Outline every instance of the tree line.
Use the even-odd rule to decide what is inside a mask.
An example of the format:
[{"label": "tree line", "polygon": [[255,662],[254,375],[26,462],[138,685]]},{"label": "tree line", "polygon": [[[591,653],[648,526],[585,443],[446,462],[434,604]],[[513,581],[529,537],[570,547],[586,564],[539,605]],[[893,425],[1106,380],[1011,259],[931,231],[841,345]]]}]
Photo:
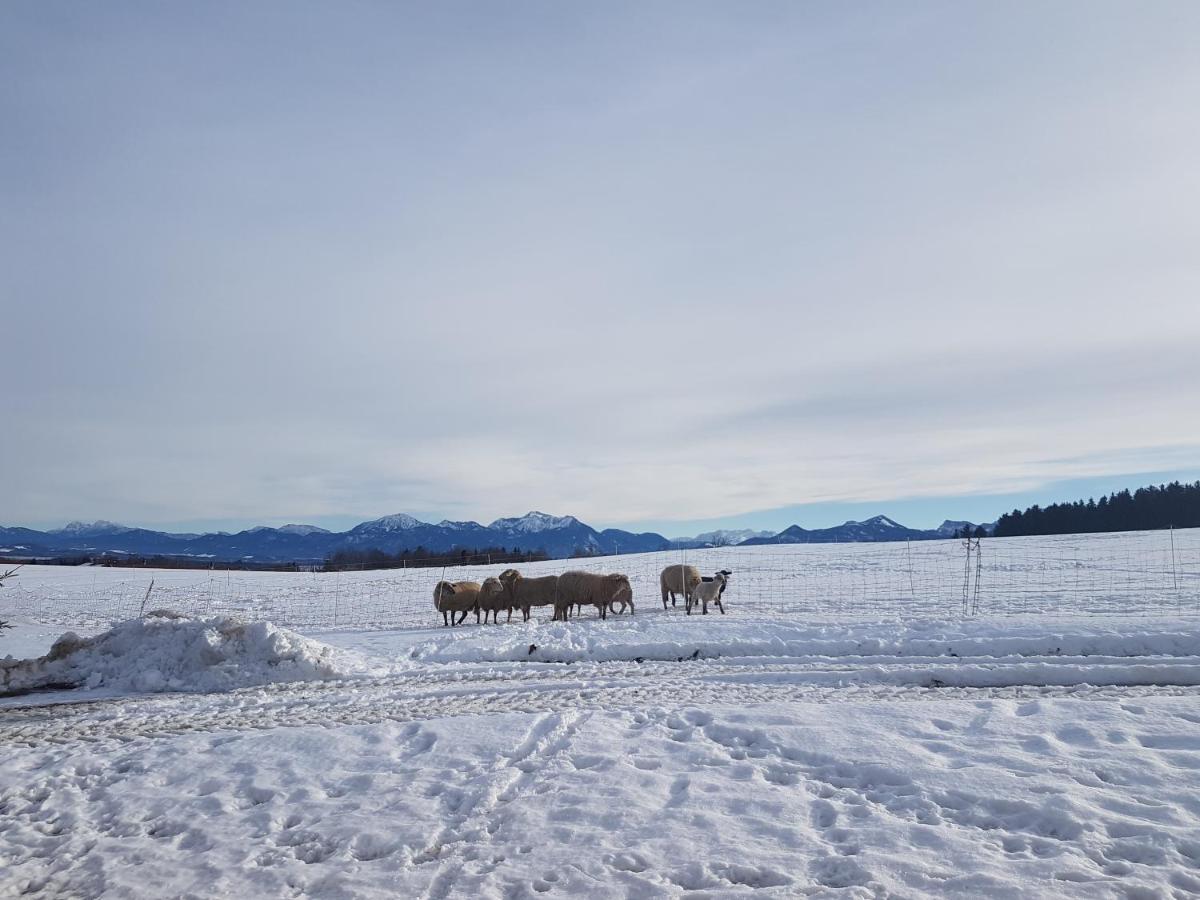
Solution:
[{"label": "tree line", "polygon": [[472,548],[438,553],[419,547],[391,553],[376,549],[342,549],[334,551],[322,560],[303,561],[223,560],[158,555],[113,554],[82,554],[14,560],[12,562],[68,566],[90,565],[123,568],[192,569],[215,570],[297,572],[325,571],[330,572],[369,569],[412,568],[468,565],[513,564],[543,561],[550,558],[545,549],[529,550],[499,547]]},{"label": "tree line", "polygon": [[539,562],[550,558],[544,549],[524,550],[515,547],[510,550],[503,547],[493,547],[462,549],[453,553],[434,553],[421,546],[413,549],[403,549],[395,553],[390,553],[377,549],[339,549],[327,556],[322,567],[326,572],[367,569],[410,568],[452,566],[473,564],[478,565]]},{"label": "tree line", "polygon": [[1004,514],[997,521],[994,531],[996,537],[1013,536],[1126,531],[1200,527],[1200,481],[1189,483],[1174,482],[1143,487],[1132,492],[1127,489],[1094,499],[1057,503],[1044,507],[1038,505]]}]

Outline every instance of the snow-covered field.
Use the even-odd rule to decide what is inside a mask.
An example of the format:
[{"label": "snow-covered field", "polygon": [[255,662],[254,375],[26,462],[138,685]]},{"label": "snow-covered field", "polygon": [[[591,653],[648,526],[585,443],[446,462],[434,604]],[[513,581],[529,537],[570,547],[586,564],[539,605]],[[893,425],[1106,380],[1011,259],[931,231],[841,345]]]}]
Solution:
[{"label": "snow-covered field", "polygon": [[[0,653],[37,657],[67,628],[79,633],[44,660],[0,664],[9,689],[50,688],[0,699],[0,896],[637,897],[1188,897],[1200,894],[1200,642],[1194,534],[1182,533],[1163,570],[1160,533],[985,544],[981,613],[962,616],[963,548],[952,542],[910,547],[809,547],[713,552],[703,563],[735,560],[728,616],[688,617],[654,597],[655,554],[592,562],[635,575],[637,616],[440,628],[427,595],[440,571],[343,575],[244,573],[202,573],[29,567],[0,592],[0,617],[18,625],[0,633]],[[929,597],[920,585],[954,561],[959,583]],[[136,618],[151,577],[156,582],[145,609],[176,608],[193,616]],[[816,590],[841,584],[867,588],[821,604]],[[1048,561],[1040,587],[1027,590],[1038,553]],[[1134,571],[1156,574],[1139,595]]]},{"label": "snow-covered field", "polygon": [[[729,606],[771,615],[834,620],[952,616],[962,614],[965,576],[970,574],[969,600],[984,616],[1093,615],[1200,614],[1200,529],[984,540],[977,582],[974,558],[968,574],[963,544],[956,540],[907,543],[786,545],[638,554],[577,560],[558,560],[520,566],[530,576],[576,568],[630,575],[639,614],[660,606],[658,576],[665,565],[686,561],[709,573],[721,567],[734,570]],[[411,627],[432,624],[431,595],[439,578],[477,580],[500,573],[504,565],[330,573],[290,573],[27,566],[0,591],[0,611],[45,624],[96,627],[161,606],[198,615],[235,614],[301,628]]]}]

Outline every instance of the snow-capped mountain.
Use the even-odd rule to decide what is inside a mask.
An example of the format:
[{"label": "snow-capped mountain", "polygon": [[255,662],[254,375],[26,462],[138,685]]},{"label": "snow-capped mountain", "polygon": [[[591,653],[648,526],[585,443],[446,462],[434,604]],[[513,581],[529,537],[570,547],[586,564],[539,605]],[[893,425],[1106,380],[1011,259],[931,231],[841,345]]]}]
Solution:
[{"label": "snow-capped mountain", "polygon": [[299,535],[326,534],[330,534],[330,530],[307,524],[287,524],[275,529],[281,533]]},{"label": "snow-capped mountain", "polygon": [[751,529],[723,529],[700,533],[693,537],[680,537],[672,539],[672,543],[675,547],[686,549],[737,545],[751,538],[760,538],[771,537],[776,533],[771,531],[759,531]]},{"label": "snow-capped mountain", "polygon": [[47,533],[78,537],[104,535],[119,534],[135,530],[129,527],[105,520],[98,520],[91,523],[86,523],[79,521],[73,521],[61,528],[53,530]]},{"label": "snow-capped mountain", "polygon": [[974,523],[963,520],[946,520],[935,530],[941,537],[951,538],[959,536],[965,529],[973,533],[977,528],[982,527],[986,534],[991,534],[994,530],[995,522],[989,523]]},{"label": "snow-capped mountain", "polygon": [[565,529],[583,525],[579,520],[572,516],[554,516],[538,511],[532,511],[518,518],[501,518],[492,522],[488,527],[494,531],[511,534],[534,534],[550,530]]},{"label": "snow-capped mountain", "polygon": [[573,516],[555,516],[536,510],[519,517],[499,518],[486,526],[474,521],[442,521],[434,525],[402,512],[361,523],[345,532],[334,532],[312,525],[257,526],[237,533],[175,534],[130,527],[103,521],[91,523],[73,522],[62,528],[44,532],[22,528],[0,528],[0,557],[80,557],[107,553],[226,560],[317,562],[339,549],[380,550],[389,553],[422,548],[434,554],[489,548],[544,552],[557,559],[582,554],[606,554],[652,552],[676,547],[833,542],[920,540],[951,537],[966,523],[948,521],[936,530],[912,530],[883,515],[860,522],[850,521],[832,528],[809,530],[794,526],[777,534],[732,529],[712,531],[673,542],[654,532],[635,533],[618,529],[597,530]]},{"label": "snow-capped mountain", "polygon": [[376,533],[385,533],[411,530],[428,524],[421,521],[410,515],[402,513],[397,513],[359,524],[351,531],[368,531]]},{"label": "snow-capped mountain", "polygon": [[863,521],[848,521],[836,527],[810,530],[794,525],[773,536],[752,538],[742,541],[743,545],[850,542],[870,542],[938,539],[946,536],[935,530],[921,530],[908,528],[883,515],[879,515]]}]

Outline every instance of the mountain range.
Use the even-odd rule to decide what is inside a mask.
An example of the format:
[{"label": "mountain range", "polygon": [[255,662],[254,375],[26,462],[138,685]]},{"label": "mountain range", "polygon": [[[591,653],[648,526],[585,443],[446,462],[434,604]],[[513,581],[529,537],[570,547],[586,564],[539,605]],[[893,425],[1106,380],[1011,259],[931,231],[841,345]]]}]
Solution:
[{"label": "mountain range", "polygon": [[344,532],[334,532],[312,525],[290,524],[279,527],[258,526],[235,533],[167,533],[101,521],[91,523],[73,522],[59,529],[43,531],[19,527],[0,527],[0,560],[110,554],[114,555],[161,556],[219,561],[249,560],[264,563],[321,561],[336,550],[380,550],[390,553],[422,547],[433,554],[492,547],[544,552],[555,558],[564,558],[581,551],[590,554],[632,553],[717,546],[939,539],[953,537],[969,522],[947,521],[935,530],[909,529],[884,516],[822,529],[807,530],[795,525],[778,533],[731,530],[707,532],[692,538],[668,539],[654,532],[637,533],[616,529],[596,530],[572,516],[556,516],[534,511],[520,517],[498,519],[486,526],[473,521],[428,523],[402,513],[364,522]]},{"label": "mountain range", "polygon": [[[957,537],[964,528],[974,530],[977,526],[971,522],[946,520],[937,529],[925,530],[907,528],[882,514],[863,521],[848,521],[841,525],[829,528],[810,530],[794,525],[775,535],[752,537],[741,542],[743,546],[779,544],[848,542],[874,542],[943,539]],[[992,525],[984,524],[984,532],[990,532]]]}]

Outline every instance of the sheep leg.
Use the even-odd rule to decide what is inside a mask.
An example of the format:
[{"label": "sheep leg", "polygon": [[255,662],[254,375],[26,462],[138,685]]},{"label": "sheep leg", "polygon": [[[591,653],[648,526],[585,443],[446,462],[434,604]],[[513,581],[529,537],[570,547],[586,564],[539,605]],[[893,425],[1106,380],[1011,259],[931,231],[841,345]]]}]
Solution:
[{"label": "sheep leg", "polygon": [[460,625],[464,622],[469,611],[470,610],[462,610],[462,614],[459,618],[458,623]]},{"label": "sheep leg", "polygon": [[715,601],[715,602],[721,613],[723,615],[726,613],[723,607],[723,603],[719,600]]},{"label": "sheep leg", "polygon": [[447,611],[442,610],[444,628],[449,626]]}]

